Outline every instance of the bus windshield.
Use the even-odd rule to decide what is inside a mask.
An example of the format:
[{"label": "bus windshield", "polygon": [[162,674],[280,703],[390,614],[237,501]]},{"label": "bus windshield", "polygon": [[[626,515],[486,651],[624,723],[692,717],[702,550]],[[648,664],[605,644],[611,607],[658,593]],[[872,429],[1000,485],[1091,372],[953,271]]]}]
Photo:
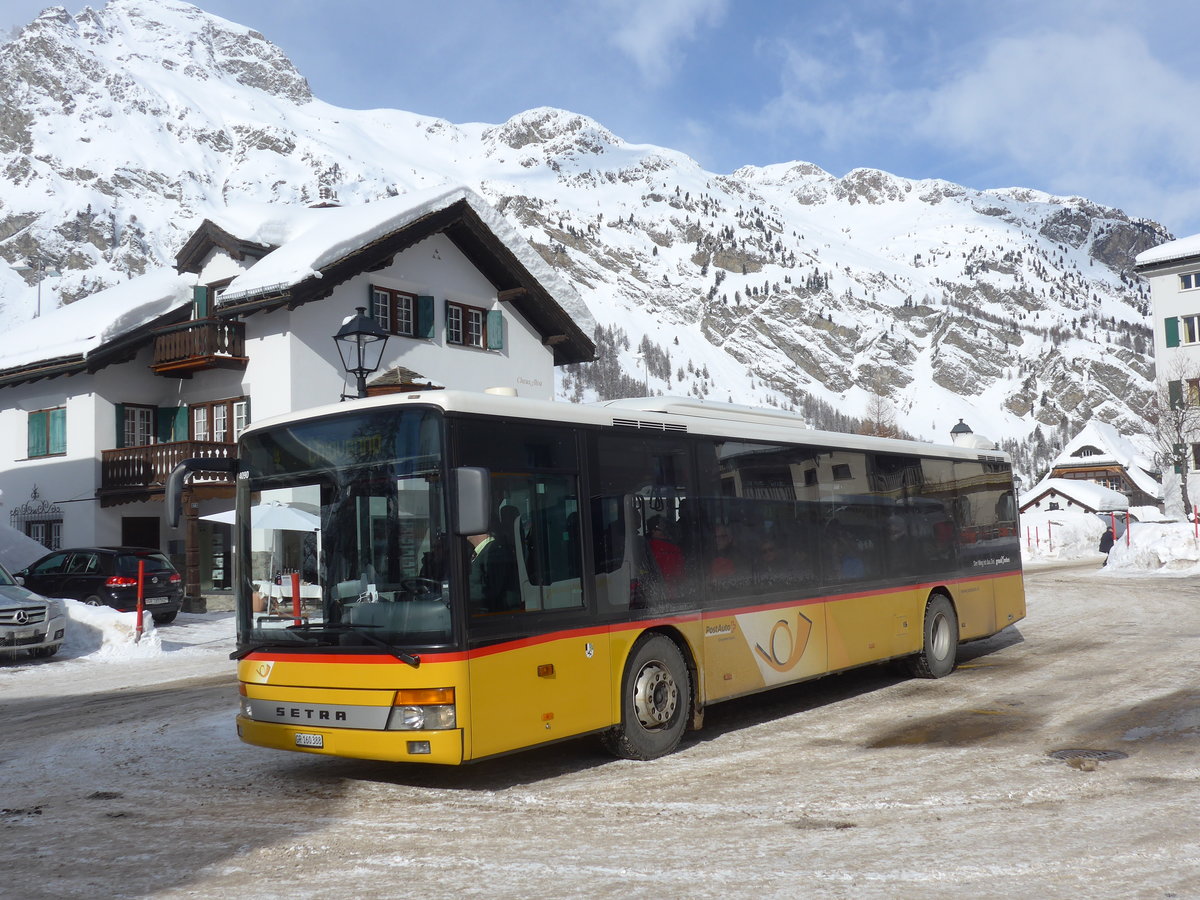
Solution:
[{"label": "bus windshield", "polygon": [[242,455],[247,467],[239,478],[237,500],[240,571],[237,620],[239,645],[334,647],[408,647],[444,644],[451,640],[452,624],[445,558],[447,520],[443,487],[442,420],[439,412],[423,409],[389,409],[331,416],[252,433],[243,437]]}]

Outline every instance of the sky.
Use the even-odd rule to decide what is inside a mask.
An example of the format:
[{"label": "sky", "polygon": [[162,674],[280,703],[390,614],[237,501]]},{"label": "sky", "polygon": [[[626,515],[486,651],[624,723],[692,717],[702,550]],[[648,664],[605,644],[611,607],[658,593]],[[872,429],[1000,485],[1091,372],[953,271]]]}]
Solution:
[{"label": "sky", "polygon": [[[1092,199],[1162,223],[1178,237],[1200,232],[1200,67],[1193,43],[1200,28],[1200,5],[1191,0],[874,0],[446,0],[437,3],[387,0],[198,0],[202,9],[260,31],[289,55],[319,98],[340,107],[395,108],[458,122],[499,123],[528,108],[551,105],[590,116],[625,140],[679,149],[713,172],[803,159],[839,176],[859,166],[912,178],[941,178],[978,189],[1019,186]],[[44,4],[38,0],[0,0],[0,34],[30,21]],[[73,14],[84,4],[66,3]]]}]

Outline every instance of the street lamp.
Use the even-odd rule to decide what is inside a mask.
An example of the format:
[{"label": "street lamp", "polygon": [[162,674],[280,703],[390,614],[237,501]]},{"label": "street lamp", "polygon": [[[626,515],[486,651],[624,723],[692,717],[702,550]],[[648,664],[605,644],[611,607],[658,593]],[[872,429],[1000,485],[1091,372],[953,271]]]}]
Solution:
[{"label": "street lamp", "polygon": [[40,257],[30,256],[24,265],[14,267],[15,271],[24,273],[36,271],[38,275],[37,282],[37,310],[36,317],[40,317],[41,309],[41,288],[42,282],[47,274],[56,278],[62,274],[54,268],[47,268],[51,261]]},{"label": "street lamp", "polygon": [[356,314],[346,319],[334,337],[343,366],[346,372],[355,376],[357,385],[357,398],[367,397],[366,377],[379,368],[388,336],[377,324],[373,318],[367,316],[365,307],[356,307]]}]

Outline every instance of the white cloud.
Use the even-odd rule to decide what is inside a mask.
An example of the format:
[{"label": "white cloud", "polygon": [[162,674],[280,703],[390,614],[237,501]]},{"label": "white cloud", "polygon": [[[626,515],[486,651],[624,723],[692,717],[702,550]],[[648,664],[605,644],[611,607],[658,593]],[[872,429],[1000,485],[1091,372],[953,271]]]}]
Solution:
[{"label": "white cloud", "polygon": [[1108,28],[1088,35],[1076,33],[1043,34],[999,40],[976,67],[933,92],[917,132],[927,140],[947,142],[977,158],[1007,162],[1020,169],[1043,173],[1047,190],[1082,194],[1104,202],[1117,203],[1134,213],[1159,207],[1180,189],[1196,197],[1195,174],[1200,165],[1200,122],[1194,112],[1200,105],[1200,81],[1182,76],[1157,60],[1139,34]]},{"label": "white cloud", "polygon": [[759,46],[760,58],[775,60],[779,91],[754,111],[742,114],[741,123],[781,144],[803,144],[807,158],[835,172],[860,164],[886,168],[917,159],[925,176],[958,177],[974,187],[1028,186],[1062,194],[1075,194],[1168,223],[1200,222],[1200,115],[1200,79],[1194,68],[1173,68],[1159,41],[1151,46],[1135,24],[1049,27],[963,41],[948,54],[944,45],[914,69],[910,49],[880,41],[881,32],[863,31],[848,22],[830,23],[803,42],[772,38]]},{"label": "white cloud", "polygon": [[604,0],[611,18],[618,23],[611,37],[611,42],[632,59],[645,79],[654,84],[663,83],[678,65],[680,46],[690,41],[701,29],[719,24],[727,12],[728,0]]}]

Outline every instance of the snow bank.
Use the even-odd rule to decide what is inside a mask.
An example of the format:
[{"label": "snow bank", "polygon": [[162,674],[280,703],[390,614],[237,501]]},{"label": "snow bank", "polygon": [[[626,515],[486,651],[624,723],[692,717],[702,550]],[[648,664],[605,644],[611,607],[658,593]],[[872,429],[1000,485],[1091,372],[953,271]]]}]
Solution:
[{"label": "snow bank", "polygon": [[65,600],[69,620],[66,637],[59,655],[69,658],[84,658],[97,661],[120,661],[162,656],[164,651],[159,633],[149,612],[144,613],[142,638],[137,640],[136,613],[118,611],[108,607],[90,606],[74,600]]},{"label": "snow bank", "polygon": [[[1109,556],[1108,569],[1128,574],[1132,571],[1167,574],[1200,573],[1200,544],[1194,524],[1173,522],[1131,522],[1127,541],[1122,517],[1117,516],[1117,540]],[[1057,561],[1095,560],[1098,564],[1104,560],[1097,546],[1109,520],[1090,513],[1063,511],[1045,513],[1025,513],[1020,518],[1023,558],[1026,564]]]},{"label": "snow bank", "polygon": [[1022,541],[1023,559],[1025,563],[1089,559],[1094,557],[1099,563],[1101,555],[1098,549],[1099,540],[1105,529],[1104,522],[1095,514],[1078,511],[1061,510],[1045,512],[1028,511],[1020,516],[1020,536]]},{"label": "snow bank", "polygon": [[1130,530],[1130,538],[1128,546],[1123,538],[1117,541],[1110,555],[1108,567],[1115,570],[1133,570],[1156,571],[1168,574],[1200,574],[1200,541],[1196,536],[1195,526],[1190,523],[1134,523]]}]

